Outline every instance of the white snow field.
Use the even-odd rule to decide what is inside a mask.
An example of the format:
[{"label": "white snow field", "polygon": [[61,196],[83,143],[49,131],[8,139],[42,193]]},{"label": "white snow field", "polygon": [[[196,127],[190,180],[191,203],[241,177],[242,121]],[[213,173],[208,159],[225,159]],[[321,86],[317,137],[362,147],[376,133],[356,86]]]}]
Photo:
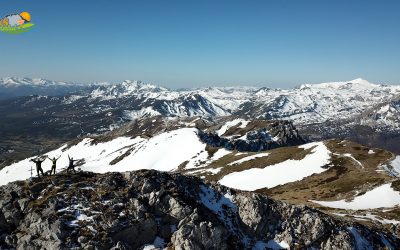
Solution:
[{"label": "white snow field", "polygon": [[381,208],[386,208],[393,207],[400,204],[400,192],[396,191],[391,187],[391,182],[386,184],[382,185],[371,190],[362,195],[354,197],[353,201],[347,202],[345,200],[333,201],[318,201],[310,200],[313,202],[325,206],[334,208],[355,210],[359,210]]},{"label": "white snow field", "polygon": [[262,188],[270,188],[287,183],[300,180],[315,173],[320,173],[327,170],[321,167],[330,162],[330,152],[323,142],[315,142],[300,146],[298,147],[306,149],[313,148],[310,154],[306,156],[301,160],[287,160],[283,162],[263,168],[255,168],[229,174],[223,177],[219,182],[223,185],[233,188],[249,191],[253,191]]},{"label": "white snow field", "polygon": [[[79,143],[67,149],[65,145],[57,149],[46,154],[50,157],[56,157],[61,156],[57,163],[57,171],[64,169],[68,164],[68,155],[77,159],[84,159],[85,163],[80,169],[100,173],[115,171],[121,172],[142,169],[154,169],[162,171],[170,171],[175,169],[183,162],[194,157],[200,152],[204,151],[206,145],[199,140],[197,134],[197,129],[193,128],[184,128],[160,134],[149,139],[137,137],[132,139],[127,137],[120,137],[110,141],[91,145],[92,139],[85,138]],[[33,170],[33,176],[36,176],[36,172],[35,163],[28,161],[33,158],[29,158],[8,166],[0,170],[0,185],[4,185],[10,182],[18,180],[23,180],[31,177],[31,167]],[[47,159],[42,165],[43,170],[47,171],[51,169],[51,162]],[[126,157],[112,165],[109,163],[113,160],[124,153],[128,153]]]},{"label": "white snow field", "polygon": [[390,165],[394,168],[393,169],[396,173],[398,178],[399,176],[400,178],[400,156],[397,156],[391,163],[390,161]]}]

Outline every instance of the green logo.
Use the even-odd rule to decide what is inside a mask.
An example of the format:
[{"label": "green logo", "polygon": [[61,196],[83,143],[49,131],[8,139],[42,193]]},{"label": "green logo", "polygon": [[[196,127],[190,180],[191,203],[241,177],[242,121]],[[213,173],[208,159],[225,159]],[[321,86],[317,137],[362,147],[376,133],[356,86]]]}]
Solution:
[{"label": "green logo", "polygon": [[0,22],[0,32],[2,32],[10,34],[17,34],[22,33],[28,31],[34,27],[34,25],[31,21],[31,17],[30,13],[26,12],[22,12],[19,14],[14,14],[8,15],[1,19]]}]

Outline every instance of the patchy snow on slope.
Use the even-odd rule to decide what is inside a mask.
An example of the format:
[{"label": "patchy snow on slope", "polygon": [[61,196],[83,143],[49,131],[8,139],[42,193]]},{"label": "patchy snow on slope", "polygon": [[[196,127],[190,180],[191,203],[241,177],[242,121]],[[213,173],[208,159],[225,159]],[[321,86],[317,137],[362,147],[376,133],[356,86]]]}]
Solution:
[{"label": "patchy snow on slope", "polygon": [[224,149],[226,148],[222,148],[220,149],[216,152],[214,154],[212,158],[211,157],[211,161],[215,161],[231,153],[231,151]]},{"label": "patchy snow on slope", "polygon": [[356,197],[355,196],[353,200],[348,202],[344,200],[334,201],[317,201],[311,200],[312,202],[328,207],[343,209],[359,210],[380,208],[385,207],[393,207],[400,204],[400,192],[396,191],[391,187],[391,183],[386,184],[382,185],[371,190],[362,195]]},{"label": "patchy snow on slope", "polygon": [[200,186],[201,190],[200,197],[202,203],[215,214],[223,221],[225,225],[232,229],[233,228],[233,216],[230,215],[233,213],[237,213],[238,209],[237,205],[232,201],[232,195],[228,193],[223,196],[219,197],[217,192],[216,192],[211,188],[203,185]]},{"label": "patchy snow on slope", "polygon": [[223,177],[219,182],[223,185],[233,188],[249,191],[252,191],[263,188],[270,188],[291,182],[297,181],[316,173],[320,173],[328,170],[322,167],[326,165],[330,162],[330,152],[323,142],[315,142],[299,146],[299,148],[309,149],[312,148],[311,153],[307,155],[301,160],[288,160],[263,168],[255,168],[229,174]]},{"label": "patchy snow on slope", "polygon": [[400,156],[397,156],[394,160],[390,162],[390,164],[392,167],[394,171],[395,172],[396,172],[397,177],[400,177]]},{"label": "patchy snow on slope", "polygon": [[245,157],[230,163],[227,165],[233,165],[240,164],[247,161],[253,160],[259,158],[265,157],[269,155],[269,153],[258,153],[260,154],[256,154],[249,156]]},{"label": "patchy snow on slope", "polygon": [[269,240],[267,243],[262,241],[257,241],[253,247],[252,250],[262,250],[266,249],[266,248],[275,250],[288,249],[290,248],[289,243],[288,245],[285,241]]},{"label": "patchy snow on slope", "polygon": [[220,167],[216,168],[209,168],[203,171],[208,172],[214,174],[214,175],[219,173],[222,169],[224,167]]},{"label": "patchy snow on slope", "polygon": [[217,133],[220,137],[221,136],[229,130],[229,128],[236,126],[239,124],[240,124],[239,128],[245,128],[249,122],[243,119],[234,119],[234,120],[227,122],[217,131]]},{"label": "patchy snow on slope", "polygon": [[368,220],[370,220],[379,222],[383,224],[396,224],[394,225],[400,224],[400,221],[398,220],[393,220],[382,218],[379,217],[370,213],[366,213],[366,215],[352,215],[337,213],[332,213],[334,214],[342,217],[345,216],[349,216],[353,217],[358,220],[370,221]]},{"label": "patchy snow on slope", "polygon": [[164,249],[165,245],[165,240],[162,238],[157,236],[154,241],[153,244],[146,244],[143,248],[143,250],[153,250]]},{"label": "patchy snow on slope", "polygon": [[161,113],[160,113],[152,108],[153,107],[147,107],[139,110],[125,110],[123,114],[124,118],[131,120],[132,120],[143,117],[149,117],[161,115]]},{"label": "patchy snow on slope", "polygon": [[[225,149],[226,148],[222,148],[217,150],[217,153],[216,151],[210,159],[210,157],[209,153],[205,150],[202,151],[197,154],[192,158],[189,160],[185,167],[187,169],[199,168],[200,167],[206,166],[232,152]],[[213,173],[213,170],[208,171]]]},{"label": "patchy snow on slope", "polygon": [[360,168],[364,168],[363,164],[359,161],[353,156],[349,153],[345,153],[347,154],[343,154],[343,156],[348,157],[352,159],[354,161],[359,165],[362,167]]},{"label": "patchy snow on slope", "polygon": [[[149,139],[145,139],[140,137],[133,138],[125,137],[119,137],[110,141],[97,143],[93,143],[93,139],[86,138],[76,145],[66,148],[66,144],[60,148],[45,154],[51,158],[61,156],[57,163],[57,173],[68,165],[68,154],[75,159],[80,160],[83,164],[80,168],[86,171],[92,171],[98,173],[102,173],[114,171],[121,172],[142,169],[155,169],[161,171],[170,171],[176,169],[180,164],[205,150],[205,145],[198,138],[196,128],[182,128],[160,134]],[[31,158],[10,165],[0,170],[0,186],[12,181],[23,180],[31,177],[31,167],[33,170],[33,175],[36,176],[36,172],[34,163],[29,161]],[[43,170],[47,171],[51,169],[51,162],[47,159],[42,165]],[[110,163],[118,157],[123,158],[113,164]],[[126,157],[121,157],[126,153]],[[223,155],[222,151],[219,155]]]},{"label": "patchy snow on slope", "polygon": [[374,150],[370,149],[368,152],[368,154],[371,154],[369,155],[374,154],[375,154]]}]

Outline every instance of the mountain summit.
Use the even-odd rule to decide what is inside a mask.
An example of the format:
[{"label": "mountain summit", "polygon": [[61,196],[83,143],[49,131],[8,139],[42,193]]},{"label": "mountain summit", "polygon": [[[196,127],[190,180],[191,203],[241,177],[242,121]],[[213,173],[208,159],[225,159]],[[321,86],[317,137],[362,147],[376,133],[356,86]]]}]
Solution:
[{"label": "mountain summit", "polygon": [[185,249],[341,249],[368,249],[371,245],[376,249],[400,249],[400,240],[390,233],[365,226],[355,222],[333,217],[308,207],[290,205],[259,194],[244,192],[205,182],[193,177],[144,170],[135,172],[96,174],[84,172],[79,175],[62,174],[23,182],[16,182],[0,187],[1,200],[0,225],[0,249],[14,248],[23,249],[30,247],[45,249],[162,249],[166,248]]},{"label": "mountain summit", "polygon": [[358,78],[350,81],[334,82],[328,82],[316,84],[304,84],[300,85],[299,89],[310,88],[325,89],[323,88],[340,89],[364,90],[373,89],[383,85],[371,83],[370,82],[366,80],[361,78]]}]

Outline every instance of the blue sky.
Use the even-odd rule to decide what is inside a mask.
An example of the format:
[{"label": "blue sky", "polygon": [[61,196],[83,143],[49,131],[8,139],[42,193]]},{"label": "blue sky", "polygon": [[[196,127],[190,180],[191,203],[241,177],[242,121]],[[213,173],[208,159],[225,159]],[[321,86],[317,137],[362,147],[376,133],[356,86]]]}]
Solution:
[{"label": "blue sky", "polygon": [[118,82],[127,79],[135,79],[175,88],[183,87],[235,85],[249,85],[279,87],[289,87],[299,84],[352,79],[361,77],[370,81],[396,84],[400,83],[400,1],[351,1],[297,0],[203,1],[148,0],[144,1],[78,0],[61,1],[47,0],[3,0],[0,4],[0,15],[4,16],[10,13],[27,11],[31,13],[35,29],[19,35],[0,34],[0,77],[14,76],[40,77],[57,80],[85,82],[102,81]]}]

